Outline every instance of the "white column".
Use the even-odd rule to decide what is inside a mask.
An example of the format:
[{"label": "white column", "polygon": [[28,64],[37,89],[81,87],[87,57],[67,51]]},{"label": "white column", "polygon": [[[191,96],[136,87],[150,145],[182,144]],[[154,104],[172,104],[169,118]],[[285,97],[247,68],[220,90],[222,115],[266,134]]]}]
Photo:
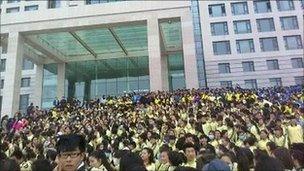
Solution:
[{"label": "white column", "polygon": [[164,90],[168,90],[169,86],[168,85],[168,71],[167,65],[166,58],[161,56],[160,39],[160,33],[159,29],[158,18],[155,16],[151,16],[147,21],[148,40],[148,44],[149,64],[149,69],[150,85],[150,89],[151,91]]},{"label": "white column", "polygon": [[197,66],[195,48],[194,34],[193,31],[194,31],[193,26],[191,13],[189,8],[189,12],[186,13],[181,16],[182,37],[183,49],[184,64],[185,76],[186,88],[188,89],[195,88],[199,88],[198,77],[197,70]]},{"label": "white column", "polygon": [[43,64],[36,64],[36,70],[35,79],[35,83],[34,100],[34,104],[35,106],[39,106],[40,109],[42,104],[42,99],[43,77]]},{"label": "white column", "polygon": [[19,109],[20,94],[21,74],[22,62],[23,48],[24,44],[22,36],[17,32],[11,32],[13,33],[9,33],[8,42],[7,56],[6,63],[6,69],[4,81],[3,98],[2,103],[3,101],[2,108],[2,116],[5,115],[13,116]]},{"label": "white column", "polygon": [[58,63],[57,68],[57,98],[61,99],[64,95],[64,91],[65,75],[65,63]]}]

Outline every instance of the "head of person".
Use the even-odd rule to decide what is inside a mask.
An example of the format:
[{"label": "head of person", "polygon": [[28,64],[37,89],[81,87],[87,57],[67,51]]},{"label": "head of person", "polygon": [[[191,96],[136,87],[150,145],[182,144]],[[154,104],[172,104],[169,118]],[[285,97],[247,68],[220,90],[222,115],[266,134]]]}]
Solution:
[{"label": "head of person", "polygon": [[261,130],[260,133],[260,138],[264,140],[268,138],[268,134],[266,130]]},{"label": "head of person", "polygon": [[150,164],[154,162],[154,154],[152,149],[150,148],[146,148],[148,147],[142,149],[144,150],[141,151],[141,155],[140,155],[143,161],[148,163],[149,164]]},{"label": "head of person", "polygon": [[186,143],[184,146],[184,152],[187,159],[187,161],[191,161],[195,160],[196,156],[196,152],[195,147],[193,143]]},{"label": "head of person", "polygon": [[169,158],[169,162],[171,166],[176,166],[176,167],[180,165],[185,162],[184,156],[183,154],[176,151],[170,151],[168,156]]},{"label": "head of person", "polygon": [[136,170],[133,168],[141,168],[141,171],[144,166],[145,168],[144,163],[141,157],[137,154],[129,151],[125,151],[125,152],[121,157],[119,166],[119,170],[121,171],[125,171]]},{"label": "head of person", "polygon": [[167,150],[163,150],[162,152],[161,150],[160,157],[160,162],[163,164],[169,163],[169,151]]},{"label": "head of person", "polygon": [[19,165],[15,160],[11,159],[2,159],[4,160],[0,160],[0,170],[3,171],[20,171],[20,167]]},{"label": "head of person", "polygon": [[284,169],[292,170],[293,168],[293,163],[292,158],[288,149],[283,147],[280,147],[278,148],[273,151],[273,155],[274,157],[282,162],[284,166]]},{"label": "head of person", "polygon": [[24,156],[22,152],[23,151],[21,151],[18,149],[16,149],[11,155],[11,159],[15,160],[19,165],[23,162],[24,158]]},{"label": "head of person", "polygon": [[47,171],[52,171],[53,169],[49,160],[45,159],[39,159],[41,160],[37,160],[33,162],[32,166],[31,170],[32,168],[32,171],[42,171],[40,170]]},{"label": "head of person", "polygon": [[102,164],[101,153],[100,155],[101,151],[95,151],[93,152],[89,155],[89,163],[90,167],[99,168]]},{"label": "head of person", "polygon": [[211,161],[211,162],[204,166],[202,170],[205,171],[230,171],[230,167],[223,161],[218,159],[215,159]]},{"label": "head of person", "polygon": [[83,161],[85,156],[86,144],[85,138],[83,136],[74,134],[70,134],[68,135],[64,135],[60,136],[58,141],[57,142],[56,147],[58,155],[58,161],[61,167],[64,171],[73,171],[77,170],[77,169]]},{"label": "head of person", "polygon": [[266,171],[273,170],[280,171],[284,171],[284,167],[281,161],[275,158],[265,155],[260,155],[257,159],[256,157],[255,167],[254,171]]}]

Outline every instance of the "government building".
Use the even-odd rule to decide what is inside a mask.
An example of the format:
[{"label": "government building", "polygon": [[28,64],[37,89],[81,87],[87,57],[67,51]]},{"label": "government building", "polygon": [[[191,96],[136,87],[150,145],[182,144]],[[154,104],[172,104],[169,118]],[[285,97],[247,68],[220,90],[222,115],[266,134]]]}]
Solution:
[{"label": "government building", "polygon": [[178,1],[140,1],[94,0],[0,0],[1,61],[0,104],[1,116],[25,110],[30,103],[45,108],[52,107],[54,99],[64,97],[68,98],[75,97],[82,101],[111,95],[116,96],[131,92],[162,91],[167,91],[179,89],[231,87],[238,85],[243,88],[258,88],[276,86],[288,86],[304,83],[303,44],[303,22],[304,0],[287,0],[217,1],[213,0],[207,1],[190,0]]}]

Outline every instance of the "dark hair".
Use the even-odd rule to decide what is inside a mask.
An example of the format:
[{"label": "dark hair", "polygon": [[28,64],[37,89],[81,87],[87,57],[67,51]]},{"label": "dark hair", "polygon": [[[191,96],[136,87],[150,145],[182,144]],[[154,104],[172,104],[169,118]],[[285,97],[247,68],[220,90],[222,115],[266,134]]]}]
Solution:
[{"label": "dark hair", "polygon": [[16,161],[12,159],[3,159],[5,160],[0,160],[0,170],[3,171],[20,171],[20,167]]},{"label": "dark hair", "polygon": [[267,146],[269,146],[271,152],[273,152],[276,148],[277,150],[277,146],[274,142],[270,141],[271,142],[267,142],[266,145]]},{"label": "dark hair", "polygon": [[58,142],[57,140],[56,148],[58,153],[63,152],[69,151],[73,151],[77,149],[78,147],[81,152],[85,152],[86,146],[86,142],[85,138],[81,135],[71,134],[67,135],[64,135],[60,136]]},{"label": "dark hair", "polygon": [[134,171],[134,168],[141,168],[142,166],[145,167],[143,161],[139,155],[132,152],[127,151],[124,155],[122,155],[120,162],[120,166],[119,170],[122,171],[129,171],[133,169]]},{"label": "dark hair", "polygon": [[251,166],[253,166],[253,162],[254,156],[250,149],[244,148],[237,148],[236,151],[236,158],[238,165],[238,170],[247,171],[249,171]]},{"label": "dark hair", "polygon": [[173,171],[196,171],[197,169],[190,167],[183,166],[179,166]]},{"label": "dark hair", "polygon": [[147,147],[143,148],[143,150],[146,150],[150,156],[149,157],[149,164],[153,163],[154,161],[154,154],[152,149]]},{"label": "dark hair", "polygon": [[186,143],[186,145],[185,143],[183,147],[184,151],[185,152],[187,148],[191,148],[196,149],[194,144],[192,143]]},{"label": "dark hair", "polygon": [[277,158],[270,157],[266,155],[260,155],[257,159],[256,157],[256,162],[255,169],[253,170],[258,171],[268,171],[272,170],[279,171],[284,171],[284,167],[282,163],[281,164],[280,160],[276,159]]},{"label": "dark hair", "polygon": [[113,170],[105,154],[102,150],[98,150],[93,152],[90,154],[90,157],[93,157],[99,160],[101,160],[102,165],[109,171]]},{"label": "dark hair", "polygon": [[41,160],[37,160],[33,162],[32,166],[31,170],[32,168],[32,171],[42,171],[40,170],[47,171],[51,171],[53,170],[51,165],[49,161],[45,159]]},{"label": "dark hair", "polygon": [[16,157],[17,160],[20,160],[24,157],[22,152],[20,151],[22,150],[16,149],[11,155],[11,157]]},{"label": "dark hair", "polygon": [[46,159],[50,160],[51,161],[55,161],[57,154],[58,153],[54,150],[49,149],[48,151],[47,149],[46,155]]},{"label": "dark hair", "polygon": [[168,155],[169,160],[172,166],[176,166],[176,167],[180,165],[186,161],[185,158],[185,156],[183,154],[176,151],[170,151]]},{"label": "dark hair", "polygon": [[273,153],[275,157],[276,158],[282,162],[284,166],[285,170],[286,169],[292,170],[293,166],[293,162],[290,154],[288,149],[283,147],[278,147],[280,148],[275,149]]}]

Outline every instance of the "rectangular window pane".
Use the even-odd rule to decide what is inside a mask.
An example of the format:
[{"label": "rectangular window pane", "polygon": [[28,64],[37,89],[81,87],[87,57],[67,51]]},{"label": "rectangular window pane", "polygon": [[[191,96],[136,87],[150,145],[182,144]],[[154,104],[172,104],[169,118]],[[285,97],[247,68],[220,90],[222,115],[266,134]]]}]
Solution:
[{"label": "rectangular window pane", "polygon": [[242,61],[243,72],[254,72],[255,70],[254,66],[254,62],[252,61],[244,61],[243,63]]},{"label": "rectangular window pane", "polygon": [[38,5],[34,5],[30,6],[25,6],[25,11],[33,11],[38,10]]},{"label": "rectangular window pane", "polygon": [[230,64],[228,63],[219,63],[218,65],[219,73],[230,73]]},{"label": "rectangular window pane", "polygon": [[223,88],[232,87],[232,81],[220,81],[220,86]]},{"label": "rectangular window pane", "polygon": [[282,86],[282,82],[281,78],[270,78],[269,81],[270,81],[270,85],[271,87]]},{"label": "rectangular window pane", "polygon": [[7,0],[7,3],[13,3],[20,2],[20,0]]},{"label": "rectangular window pane", "polygon": [[298,85],[304,85],[304,76],[296,76],[295,78],[294,76],[295,82],[295,84]]},{"label": "rectangular window pane", "polygon": [[279,11],[288,11],[296,9],[294,7],[294,5],[293,0],[278,0],[276,1],[277,3],[277,7]]},{"label": "rectangular window pane", "polygon": [[238,2],[236,3],[231,3],[231,8],[233,16],[234,15],[241,15],[248,14],[248,7],[247,2]]},{"label": "rectangular window pane", "polygon": [[255,0],[254,3],[254,7],[255,13],[265,13],[273,11],[271,9],[271,7],[270,0]]},{"label": "rectangular window pane", "polygon": [[29,94],[23,94],[25,95],[20,95],[20,96],[19,111],[20,109],[22,113],[25,113],[26,110],[29,105]]},{"label": "rectangular window pane", "polygon": [[304,65],[303,58],[293,58],[291,59],[292,67],[293,68],[304,68]]},{"label": "rectangular window pane", "polygon": [[212,18],[213,17],[226,16],[225,5],[226,4],[216,4],[214,5],[210,5],[208,6],[209,14]]},{"label": "rectangular window pane", "polygon": [[295,35],[291,36],[284,36],[285,47],[287,49],[285,50],[301,49],[303,48],[302,43],[301,36],[299,35]]},{"label": "rectangular window pane", "polygon": [[260,32],[264,32],[275,31],[275,28],[273,18],[264,18],[262,19],[257,19],[257,23],[258,31]]},{"label": "rectangular window pane", "polygon": [[228,29],[227,22],[219,22],[217,23],[211,23],[211,29],[212,35],[228,35]]},{"label": "rectangular window pane", "polygon": [[248,39],[244,40],[236,40],[237,50],[238,53],[248,53],[255,52],[254,46],[253,39]]},{"label": "rectangular window pane", "polygon": [[279,64],[277,59],[273,59],[275,60],[268,60],[266,61],[268,70],[279,70]]},{"label": "rectangular window pane", "polygon": [[257,83],[256,79],[251,79],[243,81],[245,82],[245,88],[250,89],[257,89]]},{"label": "rectangular window pane", "polygon": [[0,72],[5,72],[6,68],[6,59],[1,59],[0,64]]},{"label": "rectangular window pane", "polygon": [[234,23],[234,30],[235,34],[251,33],[251,27],[250,20],[243,20],[241,21],[236,21],[232,22]]},{"label": "rectangular window pane", "polygon": [[286,17],[280,17],[280,21],[282,30],[290,30],[299,29],[298,23],[297,16],[290,16]]},{"label": "rectangular window pane", "polygon": [[27,78],[22,78],[21,81],[21,87],[29,87],[30,85],[30,78],[29,77]]},{"label": "rectangular window pane", "polygon": [[8,8],[6,9],[6,13],[14,13],[19,12],[19,7],[15,7],[13,8]]},{"label": "rectangular window pane", "polygon": [[270,51],[278,51],[279,49],[277,39],[276,37],[272,37],[268,38],[260,38],[260,41],[261,51],[265,52]]},{"label": "rectangular window pane", "polygon": [[215,55],[230,54],[231,54],[230,47],[230,42],[228,41],[220,41],[218,42],[213,42],[213,50]]},{"label": "rectangular window pane", "polygon": [[29,70],[34,69],[34,63],[28,59],[24,58],[23,61],[22,69],[25,70]]},{"label": "rectangular window pane", "polygon": [[48,0],[48,8],[59,8],[60,6],[60,0]]}]

